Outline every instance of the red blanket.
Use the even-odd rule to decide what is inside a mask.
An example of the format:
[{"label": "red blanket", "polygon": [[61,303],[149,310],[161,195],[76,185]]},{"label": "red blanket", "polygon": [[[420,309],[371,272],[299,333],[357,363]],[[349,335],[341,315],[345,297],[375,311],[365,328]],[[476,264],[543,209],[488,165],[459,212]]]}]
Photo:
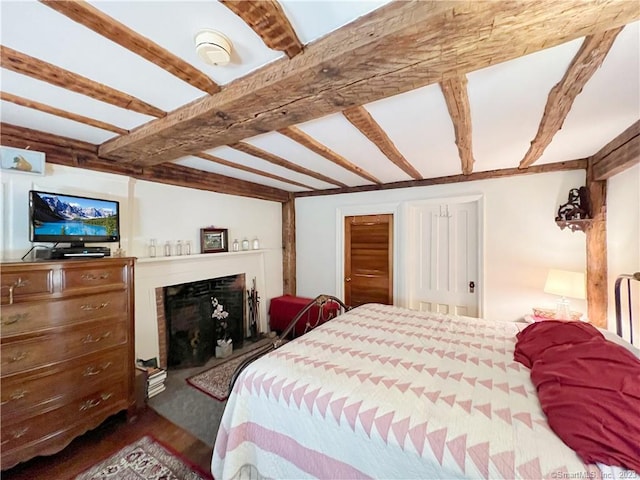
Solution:
[{"label": "red blanket", "polygon": [[579,322],[540,322],[528,327],[518,335],[514,359],[531,368],[531,378],[537,389],[540,402],[549,424],[559,437],[578,454],[585,463],[602,463],[613,466],[620,466],[640,473],[640,360],[624,348],[608,341],[591,325]]}]

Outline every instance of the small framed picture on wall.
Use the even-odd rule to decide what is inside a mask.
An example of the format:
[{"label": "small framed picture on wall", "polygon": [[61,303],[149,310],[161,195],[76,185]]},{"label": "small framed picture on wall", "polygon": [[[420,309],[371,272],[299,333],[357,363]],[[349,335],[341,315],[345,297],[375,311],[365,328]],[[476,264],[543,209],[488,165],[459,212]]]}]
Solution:
[{"label": "small framed picture on wall", "polygon": [[219,228],[208,227],[201,229],[201,253],[207,253],[228,252],[228,230]]},{"label": "small framed picture on wall", "polygon": [[38,175],[45,175],[45,153],[24,149],[20,149],[4,146],[0,148],[0,167],[2,171],[11,172],[15,172]]}]

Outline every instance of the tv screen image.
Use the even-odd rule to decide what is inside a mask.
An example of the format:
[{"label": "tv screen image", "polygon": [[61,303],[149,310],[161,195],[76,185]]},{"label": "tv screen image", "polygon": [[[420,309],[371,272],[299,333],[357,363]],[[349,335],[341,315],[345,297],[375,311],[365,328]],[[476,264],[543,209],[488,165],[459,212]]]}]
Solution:
[{"label": "tv screen image", "polygon": [[82,245],[86,243],[111,242],[119,241],[119,202],[111,200],[37,191],[30,191],[30,222],[31,242],[68,242],[74,245]]}]

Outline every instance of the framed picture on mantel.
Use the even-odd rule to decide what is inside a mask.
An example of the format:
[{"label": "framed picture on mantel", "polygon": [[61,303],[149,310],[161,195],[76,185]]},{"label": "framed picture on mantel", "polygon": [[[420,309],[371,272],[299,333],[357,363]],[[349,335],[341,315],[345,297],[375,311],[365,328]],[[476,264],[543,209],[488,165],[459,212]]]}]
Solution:
[{"label": "framed picture on mantel", "polygon": [[208,227],[201,229],[201,253],[207,253],[228,252],[228,230],[219,228]]}]

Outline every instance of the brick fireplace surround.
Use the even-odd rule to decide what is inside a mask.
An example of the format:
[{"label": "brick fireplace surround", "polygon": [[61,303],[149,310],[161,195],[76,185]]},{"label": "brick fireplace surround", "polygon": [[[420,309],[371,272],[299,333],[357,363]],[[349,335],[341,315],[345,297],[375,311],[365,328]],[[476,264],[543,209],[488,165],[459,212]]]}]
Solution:
[{"label": "brick fireplace surround", "polygon": [[177,257],[163,257],[152,259],[137,259],[135,275],[135,289],[136,357],[145,359],[157,357],[161,366],[167,367],[166,319],[164,312],[164,287],[174,285],[244,273],[248,286],[255,277],[257,289],[262,299],[260,303],[260,319],[259,328],[263,333],[268,331],[265,300],[267,291],[265,270],[264,251],[255,251],[196,255]]}]

